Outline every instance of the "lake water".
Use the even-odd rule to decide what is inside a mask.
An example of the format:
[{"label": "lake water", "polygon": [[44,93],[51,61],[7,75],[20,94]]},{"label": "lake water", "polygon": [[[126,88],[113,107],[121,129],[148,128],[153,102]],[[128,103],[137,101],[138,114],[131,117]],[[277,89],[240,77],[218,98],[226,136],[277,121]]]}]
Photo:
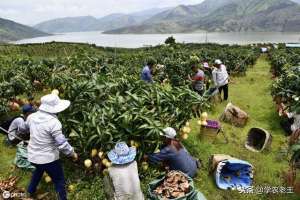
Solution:
[{"label": "lake water", "polygon": [[36,43],[41,43],[54,41],[61,42],[70,42],[83,43],[96,44],[97,46],[114,47],[121,47],[132,48],[141,47],[147,45],[157,45],[163,43],[167,37],[173,35],[178,42],[195,43],[203,43],[207,42],[225,44],[239,44],[262,43],[300,43],[300,33],[286,33],[268,32],[240,33],[205,33],[177,34],[119,34],[121,35],[113,34],[103,34],[100,32],[75,32],[71,33],[67,33],[57,34],[51,36],[20,40],[13,43],[17,44]]}]

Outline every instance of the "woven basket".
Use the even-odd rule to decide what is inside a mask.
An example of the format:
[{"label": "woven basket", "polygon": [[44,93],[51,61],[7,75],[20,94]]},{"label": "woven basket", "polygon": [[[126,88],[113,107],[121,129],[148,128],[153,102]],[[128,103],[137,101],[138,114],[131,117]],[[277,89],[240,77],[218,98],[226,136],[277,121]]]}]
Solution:
[{"label": "woven basket", "polygon": [[270,147],[272,140],[272,135],[267,131],[261,128],[253,128],[249,130],[245,146],[248,150],[255,152],[260,152],[269,147]]}]

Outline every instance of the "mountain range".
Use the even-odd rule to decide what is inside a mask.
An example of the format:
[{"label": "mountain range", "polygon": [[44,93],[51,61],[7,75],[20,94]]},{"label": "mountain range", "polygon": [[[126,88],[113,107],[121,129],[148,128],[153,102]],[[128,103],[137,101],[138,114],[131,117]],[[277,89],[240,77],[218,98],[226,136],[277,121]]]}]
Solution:
[{"label": "mountain range", "polygon": [[116,13],[100,18],[96,18],[92,16],[72,17],[56,19],[40,23],[33,27],[26,26],[7,19],[0,18],[0,42],[4,42],[29,38],[50,35],[47,33],[91,31],[104,31],[104,33],[116,34],[129,33],[137,34],[154,33],[181,33],[203,31],[221,31],[225,32],[252,31],[300,32],[300,0],[206,0],[201,3],[194,5],[180,5],[176,7],[166,8],[156,8],[128,14]]},{"label": "mountain range", "polygon": [[142,24],[107,31],[104,33],[112,33],[116,34],[125,33],[176,33],[181,32],[210,31],[235,32],[240,31],[268,31],[291,32],[296,32],[300,31],[300,6],[299,4],[289,0],[207,0],[200,4],[188,6],[182,5],[162,12],[146,20]]},{"label": "mountain range", "polygon": [[13,21],[1,18],[0,19],[0,42],[5,42],[23,39],[28,38],[43,36],[46,36],[50,34],[48,34],[43,32],[35,29],[31,27],[20,24]]},{"label": "mountain range", "polygon": [[38,24],[33,27],[45,32],[52,33],[76,32],[95,31],[103,31],[115,29],[130,26],[139,24],[155,15],[170,8],[154,8],[142,11],[129,14],[116,13],[105,16],[101,18],[97,18],[90,16],[71,17],[61,18],[46,21]]},{"label": "mountain range", "polygon": [[153,9],[142,11],[137,13],[125,14],[118,13],[109,15],[98,19],[92,16],[88,16],[63,18],[51,20],[37,24],[34,28],[50,33],[65,32],[96,31],[103,31],[108,34],[122,34],[131,33],[135,34],[168,33],[196,32],[199,31],[219,31],[226,32],[249,31],[275,31],[283,32],[300,31],[300,0],[206,0],[201,3],[194,5],[180,5],[176,7],[169,8]]}]

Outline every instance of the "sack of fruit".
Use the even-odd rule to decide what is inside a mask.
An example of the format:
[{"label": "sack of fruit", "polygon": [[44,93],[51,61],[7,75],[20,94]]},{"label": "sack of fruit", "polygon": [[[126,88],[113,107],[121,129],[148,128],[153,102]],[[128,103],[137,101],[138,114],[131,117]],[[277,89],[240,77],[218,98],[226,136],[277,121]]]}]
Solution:
[{"label": "sack of fruit", "polygon": [[183,173],[179,171],[169,171],[165,176],[161,177],[158,179],[151,182],[148,189],[149,195],[151,200],[166,200],[170,199],[175,200],[206,200],[206,199],[203,194],[195,189],[194,187],[192,178],[189,177]]},{"label": "sack of fruit", "polygon": [[248,114],[244,111],[239,108],[240,107],[235,106],[231,103],[229,103],[226,107],[224,112],[219,119],[225,122],[233,124],[234,126],[241,127],[245,126],[247,122],[248,118]]}]

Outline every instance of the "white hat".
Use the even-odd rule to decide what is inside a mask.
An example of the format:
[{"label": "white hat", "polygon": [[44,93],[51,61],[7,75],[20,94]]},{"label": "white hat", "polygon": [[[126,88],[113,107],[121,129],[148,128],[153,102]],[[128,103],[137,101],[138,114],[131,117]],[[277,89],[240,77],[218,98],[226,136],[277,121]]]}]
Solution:
[{"label": "white hat", "polygon": [[162,130],[164,131],[161,133],[161,135],[166,137],[170,139],[174,139],[175,138],[177,134],[175,130],[176,129],[170,128],[172,127],[168,127]]},{"label": "white hat", "polygon": [[215,60],[215,64],[220,65],[222,64],[222,61],[220,59],[216,59],[218,60]]},{"label": "white hat", "polygon": [[41,98],[41,104],[39,108],[39,110],[49,113],[56,114],[54,113],[59,113],[63,111],[69,107],[70,105],[70,101],[66,100],[61,100],[57,95],[53,94],[49,94],[44,96]]}]

